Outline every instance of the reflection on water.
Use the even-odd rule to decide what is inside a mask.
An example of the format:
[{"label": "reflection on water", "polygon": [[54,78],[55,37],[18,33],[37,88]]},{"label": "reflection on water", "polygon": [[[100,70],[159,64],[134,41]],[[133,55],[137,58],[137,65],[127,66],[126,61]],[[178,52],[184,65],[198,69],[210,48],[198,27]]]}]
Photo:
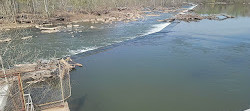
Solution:
[{"label": "reflection on water", "polygon": [[198,13],[205,14],[215,14],[226,13],[237,17],[241,16],[243,17],[250,16],[250,4],[232,4],[228,5],[212,4],[202,4],[204,5],[199,5],[196,9],[195,11]]}]

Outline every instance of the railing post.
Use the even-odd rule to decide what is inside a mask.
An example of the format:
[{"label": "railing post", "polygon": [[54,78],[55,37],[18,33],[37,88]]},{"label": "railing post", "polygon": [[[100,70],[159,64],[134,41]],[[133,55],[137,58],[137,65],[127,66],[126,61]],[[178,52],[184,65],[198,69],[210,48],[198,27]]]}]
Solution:
[{"label": "railing post", "polygon": [[22,111],[26,111],[25,107],[26,107],[24,95],[22,83],[21,76],[19,72],[18,77],[18,83],[20,95],[20,97],[22,104]]},{"label": "railing post", "polygon": [[62,100],[64,104],[65,100],[64,102],[64,96],[63,83],[63,76],[62,72],[63,72],[65,71],[61,71],[61,65],[59,60],[59,72],[60,82],[61,88]]}]

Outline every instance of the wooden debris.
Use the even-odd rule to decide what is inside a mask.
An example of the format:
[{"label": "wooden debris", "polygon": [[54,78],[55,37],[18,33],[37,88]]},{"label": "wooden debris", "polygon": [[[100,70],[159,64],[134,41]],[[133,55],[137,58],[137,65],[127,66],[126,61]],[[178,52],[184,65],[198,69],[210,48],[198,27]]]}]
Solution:
[{"label": "wooden debris", "polygon": [[91,26],[89,27],[92,29],[96,28],[97,27]]},{"label": "wooden debris", "polygon": [[230,15],[224,14],[220,14],[223,16],[227,18],[235,18],[235,17]]},{"label": "wooden debris", "polygon": [[76,66],[83,67],[83,65],[78,63],[73,64]]},{"label": "wooden debris", "polygon": [[43,30],[55,30],[59,28],[57,27],[50,27],[52,28],[46,27],[41,27],[38,29]]},{"label": "wooden debris", "polygon": [[59,30],[42,30],[41,33],[54,33],[59,32]]},{"label": "wooden debris", "polygon": [[23,40],[24,40],[32,38],[34,36],[29,36],[25,37],[20,38]]},{"label": "wooden debris", "polygon": [[48,27],[38,26],[39,25],[35,26],[37,28],[41,30],[41,33],[54,33],[58,32],[65,27],[60,26],[54,27]]},{"label": "wooden debris", "polygon": [[68,57],[64,60],[68,63],[69,63],[74,66],[75,69],[75,66],[83,67],[83,65],[78,63],[73,62],[73,60],[69,57]]},{"label": "wooden debris", "polygon": [[[33,64],[23,64],[15,65],[13,68],[6,70],[6,74],[14,74],[20,72],[31,72],[36,70],[36,68],[37,64],[35,63]],[[4,75],[2,71],[0,71],[0,76],[3,75]]]},{"label": "wooden debris", "polygon": [[64,60],[67,62],[69,62],[74,61],[69,57],[68,57]]},{"label": "wooden debris", "polygon": [[[60,73],[59,69],[62,70],[62,73],[70,71],[76,67],[77,66],[81,67],[84,65],[77,63],[73,62],[73,60],[69,57],[65,58],[67,59],[53,60],[45,60],[37,61],[36,63],[32,64],[22,64],[16,65],[10,69],[7,69],[6,71],[6,75],[10,77],[17,77],[13,75],[18,75],[16,74],[20,73],[23,75],[22,78],[24,80],[30,80],[27,82],[31,83],[35,83],[43,81],[47,78],[51,78],[59,75]],[[4,74],[2,70],[0,72],[0,77],[4,77]],[[60,68],[58,67],[61,66]],[[1,83],[1,79],[0,81]]]},{"label": "wooden debris", "polygon": [[73,27],[79,27],[81,25],[73,25]]},{"label": "wooden debris", "polygon": [[67,28],[72,28],[73,26],[74,25],[71,24],[67,25]]},{"label": "wooden debris", "polygon": [[9,42],[13,39],[7,38],[6,39],[0,40],[0,43],[7,42]]}]

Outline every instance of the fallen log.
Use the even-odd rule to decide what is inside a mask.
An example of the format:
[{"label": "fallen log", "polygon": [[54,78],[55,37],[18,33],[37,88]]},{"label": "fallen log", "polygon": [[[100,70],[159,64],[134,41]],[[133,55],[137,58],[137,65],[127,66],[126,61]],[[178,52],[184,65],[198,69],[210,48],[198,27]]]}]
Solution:
[{"label": "fallen log", "polygon": [[54,33],[59,32],[59,30],[42,30],[41,33]]},{"label": "fallen log", "polygon": [[6,39],[0,40],[0,43],[5,42],[9,42],[13,39],[7,38]]},{"label": "fallen log", "polygon": [[236,18],[233,16],[225,14],[221,14],[221,15],[226,17],[227,18]]},{"label": "fallen log", "polygon": [[34,36],[29,36],[25,37],[20,38],[23,40],[24,40],[32,38]]}]

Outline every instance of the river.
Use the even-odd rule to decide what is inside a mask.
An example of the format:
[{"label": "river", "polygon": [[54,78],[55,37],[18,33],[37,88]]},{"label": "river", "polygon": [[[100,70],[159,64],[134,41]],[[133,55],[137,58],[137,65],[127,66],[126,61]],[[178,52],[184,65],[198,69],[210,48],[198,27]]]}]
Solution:
[{"label": "river", "polygon": [[[119,22],[111,24],[105,24],[75,23],[73,27],[69,27],[59,33],[43,34],[39,29],[31,28],[12,30],[1,34],[4,38],[12,38],[14,43],[20,44],[8,51],[3,58],[20,58],[11,62],[30,62],[36,59],[42,59],[59,58],[67,56],[71,56],[75,61],[84,65],[84,68],[77,68],[71,72],[72,97],[68,100],[71,111],[241,111],[249,108],[250,104],[250,35],[250,5],[245,4],[223,5],[209,5],[200,5],[194,10],[198,13],[203,14],[211,14],[226,13],[237,17],[221,21],[209,20],[203,20],[199,22],[162,23],[156,20],[165,19],[171,17],[178,13],[157,13],[162,16],[147,16],[143,19],[129,23]],[[25,40],[21,40],[21,37],[32,36],[32,39]],[[0,44],[1,48],[6,44]],[[92,26],[97,28],[92,29]]]},{"label": "river", "polygon": [[[250,102],[250,90],[249,85],[250,73],[250,19],[246,12],[239,10],[231,10],[234,5],[207,5],[201,6],[196,9],[198,13],[207,14],[209,10],[216,10],[208,13],[227,13],[237,16],[237,18],[220,21],[203,20],[200,22],[194,22],[188,23],[184,22],[171,24],[158,32],[143,36],[138,37],[128,41],[87,53],[80,54],[73,56],[76,61],[83,64],[85,68],[78,68],[71,72],[72,88],[72,96],[69,101],[71,111],[241,111],[249,108]],[[124,28],[120,28],[117,33],[130,34],[137,29],[124,30]],[[157,26],[149,23],[155,23],[154,19],[149,19],[150,22],[144,22],[143,24],[149,26]],[[250,7],[243,5],[244,9]]]}]

